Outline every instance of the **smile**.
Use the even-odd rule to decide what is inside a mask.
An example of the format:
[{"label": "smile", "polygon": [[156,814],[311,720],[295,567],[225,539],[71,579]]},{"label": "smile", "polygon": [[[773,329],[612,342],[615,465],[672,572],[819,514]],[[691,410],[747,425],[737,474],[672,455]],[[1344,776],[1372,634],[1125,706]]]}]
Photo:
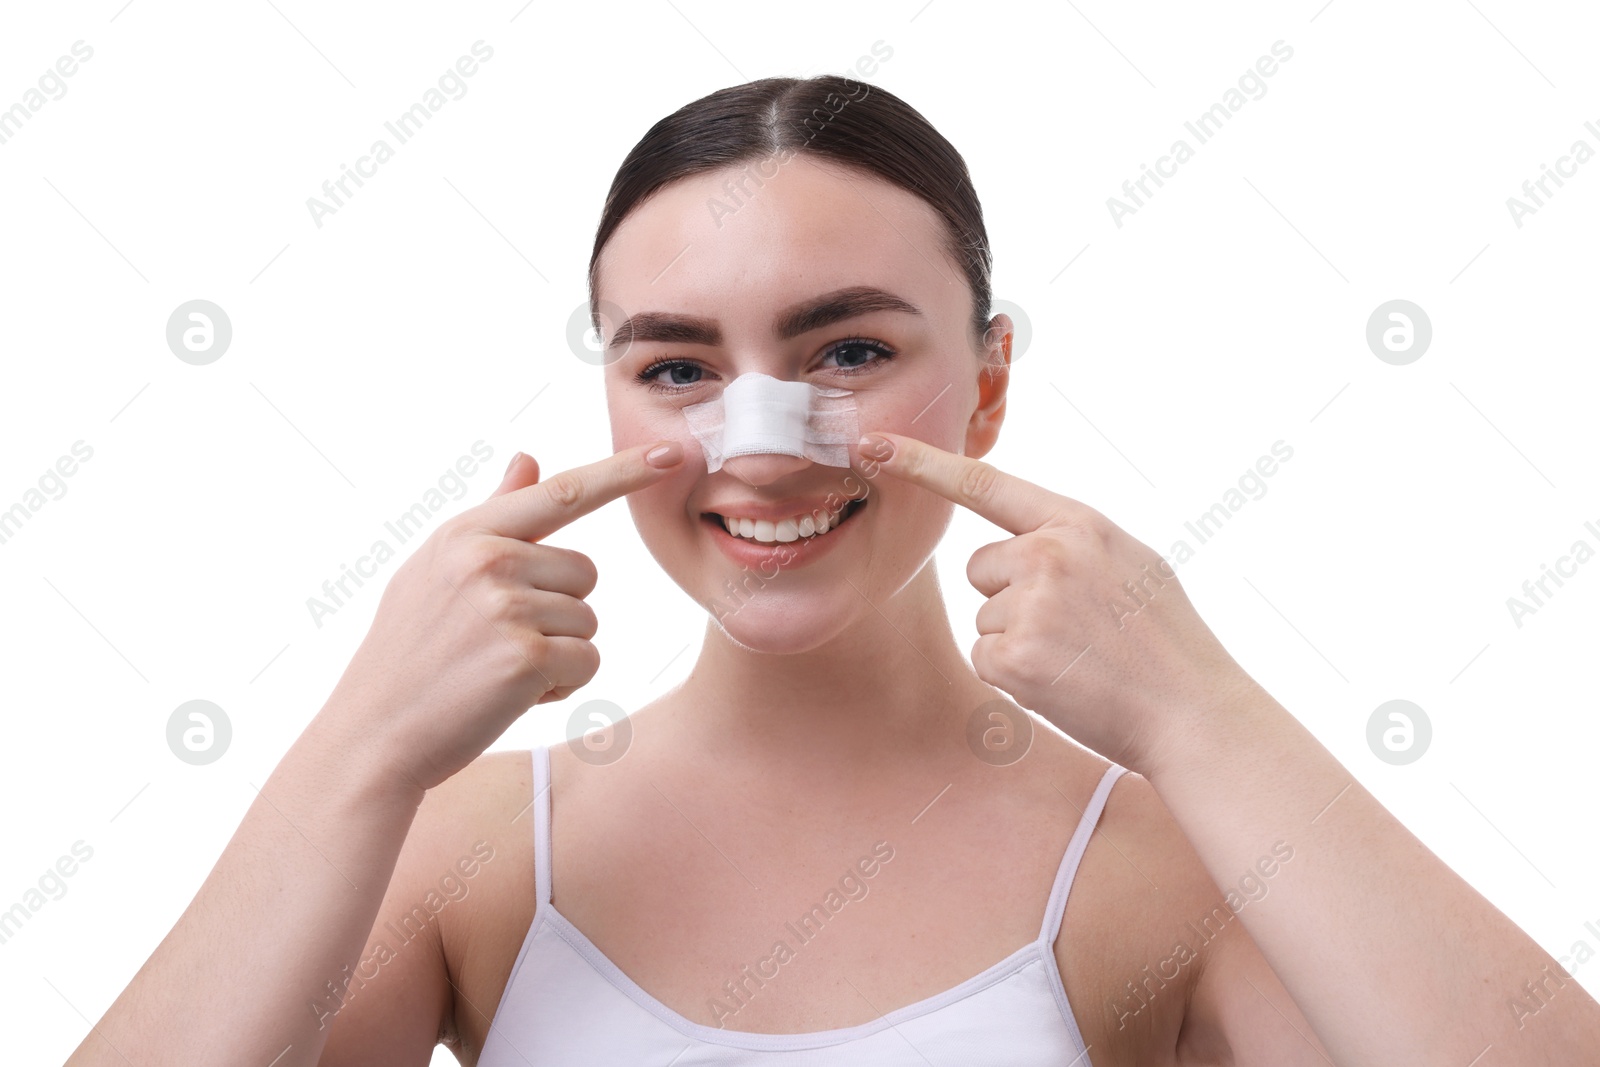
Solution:
[{"label": "smile", "polygon": [[865,504],[866,498],[849,500],[839,511],[831,513],[821,510],[775,521],[706,513],[707,518],[720,524],[730,535],[762,543],[783,543],[820,537],[837,528]]}]

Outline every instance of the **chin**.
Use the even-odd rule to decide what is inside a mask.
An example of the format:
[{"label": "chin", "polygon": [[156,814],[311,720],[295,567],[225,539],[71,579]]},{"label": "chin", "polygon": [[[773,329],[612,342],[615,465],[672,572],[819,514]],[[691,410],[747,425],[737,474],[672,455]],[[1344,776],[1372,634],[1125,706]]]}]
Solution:
[{"label": "chin", "polygon": [[783,604],[771,597],[772,602],[751,601],[734,611],[725,611],[716,622],[734,643],[749,651],[778,655],[791,655],[809,652],[839,637],[848,622],[833,605],[817,604],[805,607]]}]

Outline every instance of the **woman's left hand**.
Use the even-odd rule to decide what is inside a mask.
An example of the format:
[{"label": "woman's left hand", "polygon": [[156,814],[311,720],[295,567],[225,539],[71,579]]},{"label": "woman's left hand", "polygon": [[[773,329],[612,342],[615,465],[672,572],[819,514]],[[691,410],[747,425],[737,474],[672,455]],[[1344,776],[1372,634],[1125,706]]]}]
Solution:
[{"label": "woman's left hand", "polygon": [[893,457],[880,461],[881,451],[862,445],[862,462],[975,511],[1015,536],[978,548],[967,566],[968,581],[988,598],[975,617],[980,636],[970,652],[976,674],[1101,755],[1142,773],[1209,713],[1254,684],[1196,612],[1168,562],[1094,509],[970,457],[953,454],[913,437],[885,432],[872,435],[893,442]]}]

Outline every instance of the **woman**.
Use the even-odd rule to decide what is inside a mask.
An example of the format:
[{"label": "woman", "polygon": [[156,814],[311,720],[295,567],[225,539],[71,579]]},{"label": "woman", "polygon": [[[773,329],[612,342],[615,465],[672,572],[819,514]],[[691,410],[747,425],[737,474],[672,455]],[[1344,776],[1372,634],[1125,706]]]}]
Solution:
[{"label": "woman", "polygon": [[[615,456],[541,483],[536,461],[519,453],[493,497],[447,523],[394,575],[371,631],[325,706],[283,760],[188,910],[71,1063],[422,1064],[441,1040],[467,1064],[1362,1064],[1581,1063],[1600,1045],[1600,1008],[1536,944],[1424,848],[1232,659],[1196,614],[1166,562],[1095,510],[983,463],[1004,418],[1013,323],[989,310],[989,253],[979,205],[961,157],[921,116],[887,91],[831,77],[757,80],[698,100],[656,124],[623,163],[608,197],[591,259],[591,300],[603,329]],[[631,715],[609,741],[481,755],[528,706],[566,698],[596,673],[593,563],[543,541],[572,519],[624,494],[654,559],[711,614],[698,663],[683,684]],[[779,454],[740,456],[712,472],[683,412],[748,372],[850,391],[866,440],[850,449],[850,469]],[[985,595],[970,667],[949,627],[931,556],[957,503],[993,521],[1005,535],[973,555],[966,577]]]}]

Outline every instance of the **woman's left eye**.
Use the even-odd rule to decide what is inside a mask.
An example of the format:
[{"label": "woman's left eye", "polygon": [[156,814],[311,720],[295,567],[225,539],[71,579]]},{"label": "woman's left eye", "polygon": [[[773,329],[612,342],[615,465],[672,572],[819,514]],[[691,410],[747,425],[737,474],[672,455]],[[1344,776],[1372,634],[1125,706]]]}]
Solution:
[{"label": "woman's left eye", "polygon": [[[846,376],[869,372],[877,366],[887,362],[896,356],[894,350],[879,342],[864,338],[852,338],[832,344],[823,355],[823,359],[837,359],[834,370]],[[705,369],[692,361],[677,359],[667,359],[653,363],[635,375],[636,381],[657,392],[682,392],[702,382]],[[667,384],[659,380],[664,373],[668,374]]]},{"label": "woman's left eye", "polygon": [[825,353],[824,359],[852,354],[852,358],[862,354],[875,354],[881,357],[878,361],[865,358],[860,363],[841,364],[839,369],[849,372],[857,371],[871,366],[875,363],[888,362],[895,354],[893,350],[878,342],[862,338],[853,338],[835,344]]}]

